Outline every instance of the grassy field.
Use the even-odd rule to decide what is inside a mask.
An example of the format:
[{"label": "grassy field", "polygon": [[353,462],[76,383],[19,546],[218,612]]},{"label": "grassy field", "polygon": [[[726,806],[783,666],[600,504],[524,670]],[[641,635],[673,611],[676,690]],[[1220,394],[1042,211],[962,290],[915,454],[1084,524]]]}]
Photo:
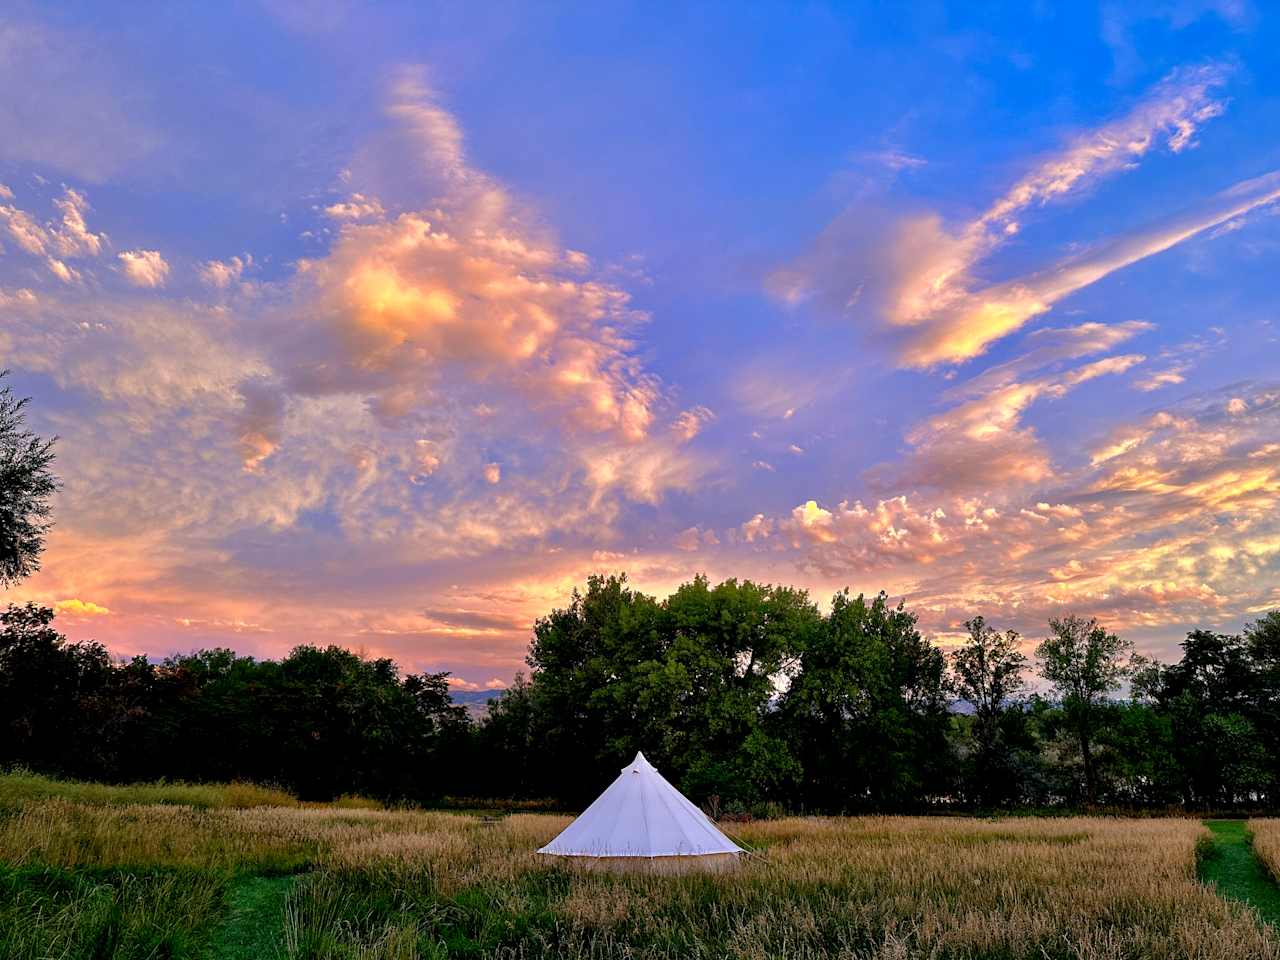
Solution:
[{"label": "grassy field", "polygon": [[1207,822],[1213,841],[1212,848],[1201,851],[1200,877],[1214,884],[1219,893],[1247,904],[1270,924],[1280,924],[1280,888],[1275,881],[1274,867],[1261,858],[1255,848],[1259,830],[1266,834],[1269,821],[1213,820]]},{"label": "grassy field", "polygon": [[[570,821],[564,816],[519,813],[493,823],[454,813],[304,806],[276,797],[276,806],[238,806],[234,788],[127,787],[117,794],[26,777],[26,786],[0,778],[0,956],[7,958],[259,958],[602,957],[1095,958],[1280,958],[1280,938],[1250,909],[1197,879],[1197,856],[1209,851],[1209,831],[1194,820],[859,818],[798,818],[739,825],[733,832],[759,852],[731,874],[671,877],[590,875],[538,857],[533,851]],[[1258,852],[1274,866],[1280,822],[1254,821]],[[192,789],[212,791],[198,807],[180,799]]]}]

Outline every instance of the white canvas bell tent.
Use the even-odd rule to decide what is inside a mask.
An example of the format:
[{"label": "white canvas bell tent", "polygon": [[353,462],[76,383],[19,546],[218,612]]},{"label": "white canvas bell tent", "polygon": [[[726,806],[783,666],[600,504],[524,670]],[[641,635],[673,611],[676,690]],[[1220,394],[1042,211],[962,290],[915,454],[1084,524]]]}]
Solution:
[{"label": "white canvas bell tent", "polygon": [[576,819],[538,853],[580,859],[587,865],[634,867],[643,865],[662,868],[702,868],[731,865],[744,850],[722,833],[706,815],[675,788],[645,759],[640,752],[612,784]]}]

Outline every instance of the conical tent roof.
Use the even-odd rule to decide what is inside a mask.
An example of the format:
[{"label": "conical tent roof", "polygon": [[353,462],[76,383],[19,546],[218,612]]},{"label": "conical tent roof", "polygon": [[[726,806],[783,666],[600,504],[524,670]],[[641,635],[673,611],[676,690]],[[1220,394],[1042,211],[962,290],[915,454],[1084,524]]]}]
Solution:
[{"label": "conical tent roof", "polygon": [[539,852],[551,855],[591,857],[659,857],[698,856],[741,853],[741,848],[724,835],[701,810],[681,794],[638,752],[632,763],[623,769],[617,779],[575,820]]}]

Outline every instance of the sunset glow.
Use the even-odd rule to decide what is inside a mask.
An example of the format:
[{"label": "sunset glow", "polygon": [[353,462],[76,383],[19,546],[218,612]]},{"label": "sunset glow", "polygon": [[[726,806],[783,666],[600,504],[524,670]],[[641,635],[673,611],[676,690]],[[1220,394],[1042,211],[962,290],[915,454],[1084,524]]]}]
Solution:
[{"label": "sunset glow", "polygon": [[833,7],[592,8],[277,2],[235,8],[15,7],[0,17],[0,359],[38,432],[55,435],[61,489],[41,570],[2,599],[47,603],[70,638],[99,638],[117,655],[162,655],[216,645],[270,657],[310,641],[392,656],[408,670],[449,670],[460,689],[498,689],[522,668],[531,625],[594,572],[624,571],[642,591],[662,594],[698,573],[806,586],[823,604],[842,587],[904,599],[943,644],[975,613],[1036,639],[1051,615],[1094,615],[1149,654],[1169,657],[1188,628],[1231,629],[1280,604],[1280,39],[1280,14],[1261,4],[1191,2],[1141,20],[1114,10],[1011,11],[1005,23]]}]

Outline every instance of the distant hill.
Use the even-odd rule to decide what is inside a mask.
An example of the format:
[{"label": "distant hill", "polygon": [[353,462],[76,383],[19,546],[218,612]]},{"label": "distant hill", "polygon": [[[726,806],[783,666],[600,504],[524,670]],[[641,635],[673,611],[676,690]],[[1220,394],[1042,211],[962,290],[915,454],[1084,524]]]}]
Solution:
[{"label": "distant hill", "polygon": [[498,697],[503,693],[503,689],[499,689],[472,691],[450,690],[450,697],[455,704],[465,707],[468,715],[474,720],[480,719],[487,715],[489,701]]}]

